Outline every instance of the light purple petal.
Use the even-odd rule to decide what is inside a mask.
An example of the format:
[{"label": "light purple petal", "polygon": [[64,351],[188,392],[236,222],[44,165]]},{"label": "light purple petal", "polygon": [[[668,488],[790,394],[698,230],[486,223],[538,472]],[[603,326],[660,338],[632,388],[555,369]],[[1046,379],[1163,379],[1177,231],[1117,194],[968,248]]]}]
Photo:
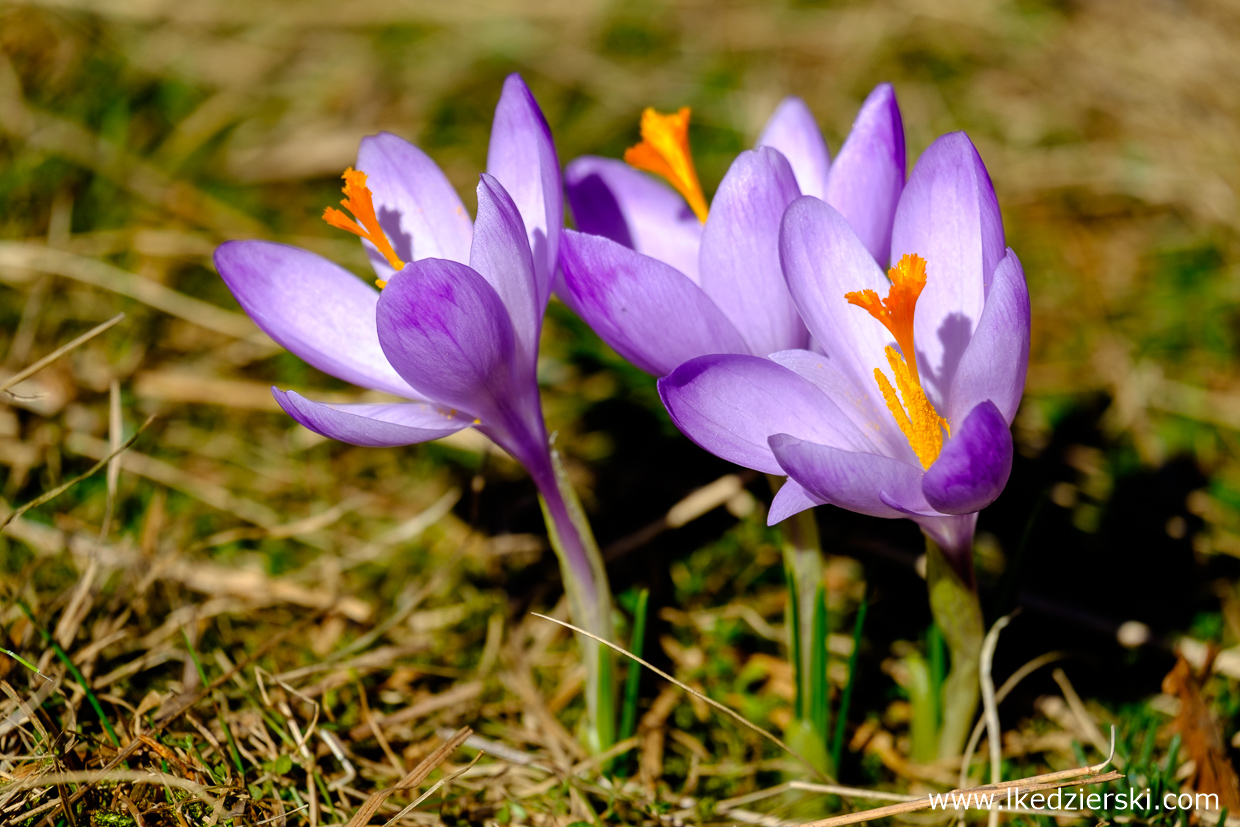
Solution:
[{"label": "light purple petal", "polygon": [[245,312],[276,342],[318,370],[353,384],[402,396],[418,396],[389,363],[380,347],[375,318],[378,291],[351,273],[324,258],[299,248],[263,241],[232,241],[223,244],[214,252],[217,269]]},{"label": "light purple petal", "polygon": [[563,197],[559,163],[549,127],[534,97],[518,74],[507,76],[495,111],[487,161],[487,171],[499,180],[519,209],[528,235],[539,285],[538,304],[544,307],[550,295],[552,276],[556,270],[560,234],[564,220]]},{"label": "light purple petal", "polygon": [[600,236],[569,231],[564,233],[561,257],[564,299],[614,350],[641,369],[661,377],[682,363],[697,356],[715,353],[748,353],[747,345],[731,323],[698,286],[670,266]]},{"label": "light purple petal", "polygon": [[906,154],[902,121],[893,87],[884,83],[874,89],[863,104],[846,140],[830,170],[824,199],[844,216],[880,266],[887,267],[890,256],[893,219],[905,180]]},{"label": "light purple petal", "polygon": [[773,526],[792,516],[815,506],[825,504],[825,501],[815,497],[796,481],[788,477],[774,497],[769,513],[767,523]]},{"label": "light purple petal", "polygon": [[482,277],[466,265],[439,259],[428,259],[407,265],[382,291],[377,308],[378,337],[385,354],[402,377],[427,398],[491,423],[500,402],[513,393],[514,335],[509,316],[498,294]]},{"label": "light purple petal", "polygon": [[283,392],[273,388],[273,395],[284,410],[299,423],[318,434],[352,444],[370,447],[394,447],[434,440],[469,427],[470,420],[452,416],[425,402],[331,405],[307,399],[292,391]]},{"label": "light purple petal", "polygon": [[659,393],[674,423],[689,438],[709,452],[734,463],[767,473],[784,474],[768,444],[769,435],[782,432],[823,443],[842,446],[855,450],[868,446],[865,439],[831,401],[807,380],[767,359],[753,356],[720,354],[701,357],[683,364],[658,382]]},{"label": "light purple petal", "polygon": [[880,496],[882,503],[906,516],[915,519],[922,517],[935,517],[942,515],[925,501],[923,492],[919,490],[915,492],[905,492],[912,495],[912,500],[906,496],[902,499],[893,496],[884,491]]},{"label": "light purple petal", "polygon": [[786,367],[811,382],[824,392],[871,442],[873,451],[909,463],[917,462],[916,457],[890,412],[883,404],[872,374],[859,385],[853,372],[847,371],[836,359],[808,350],[790,350],[770,354],[768,358]]},{"label": "light purple petal", "polygon": [[702,287],[743,335],[753,353],[763,355],[780,350],[805,347],[808,335],[790,296],[779,265],[779,225],[786,207],[799,196],[795,177],[785,158],[770,148],[742,152],[733,163],[716,193],[703,234],[700,259],[700,277]]},{"label": "light purple petal", "polygon": [[892,242],[892,261],[897,261],[905,254],[917,254],[927,261],[927,282],[917,305],[914,329],[921,378],[930,398],[937,404],[946,398],[962,355],[980,319],[990,278],[1005,253],[1003,228],[997,201],[988,175],[977,152],[964,132],[941,136],[922,154],[907,183],[897,209]]},{"label": "light purple petal", "polygon": [[770,437],[769,444],[783,471],[807,490],[811,496],[849,510],[877,517],[895,518],[907,515],[883,502],[883,495],[902,504],[924,502],[920,492],[921,469],[903,462],[875,454],[846,450],[795,437],[785,433],[777,433]]},{"label": "light purple petal", "polygon": [[[393,134],[384,132],[363,138],[358,153],[357,168],[367,174],[367,185],[371,191],[377,217],[399,258],[406,262],[429,257],[448,259],[465,263],[468,259],[473,230],[471,221],[456,191],[436,164],[416,146]],[[368,241],[362,241],[379,278],[388,281],[394,272],[385,259]]]},{"label": "light purple petal", "polygon": [[478,212],[469,265],[494,288],[507,310],[514,331],[517,363],[524,370],[535,371],[544,305],[539,303],[537,278],[524,224],[515,203],[495,178],[484,172],[477,187]]},{"label": "light purple petal", "polygon": [[988,399],[994,402],[1009,424],[1013,421],[1021,400],[1028,366],[1031,325],[1030,301],[1022,267],[1014,252],[1010,250],[997,267],[979,323],[962,357],[954,379],[949,400],[950,421],[959,421],[980,402]]},{"label": "light purple petal", "polygon": [[565,173],[565,184],[569,203],[576,226],[582,232],[603,236],[667,264],[687,275],[693,282],[698,283],[698,260],[703,226],[682,196],[661,181],[618,160],[587,156],[571,161]]},{"label": "light purple petal", "polygon": [[801,98],[790,96],[782,101],[765,126],[754,148],[766,146],[775,149],[785,156],[793,171],[801,193],[824,199],[826,192],[830,159],[828,148],[812,113]]},{"label": "light purple petal", "polygon": [[939,456],[923,476],[922,489],[928,503],[937,510],[947,514],[960,515],[978,511],[993,502],[1003,490],[1011,471],[1013,446],[1009,425],[993,402],[987,400],[977,405],[954,430],[952,437],[946,441]]},{"label": "light purple petal", "polygon": [[889,281],[845,220],[835,209],[818,199],[803,197],[789,207],[783,219],[780,244],[782,266],[792,296],[801,315],[818,345],[852,380],[855,387],[871,395],[871,407],[875,410],[887,410],[873,375],[873,369],[888,367],[884,349],[893,340],[887,330],[865,310],[849,304],[845,297],[848,292],[871,289],[886,297]]}]

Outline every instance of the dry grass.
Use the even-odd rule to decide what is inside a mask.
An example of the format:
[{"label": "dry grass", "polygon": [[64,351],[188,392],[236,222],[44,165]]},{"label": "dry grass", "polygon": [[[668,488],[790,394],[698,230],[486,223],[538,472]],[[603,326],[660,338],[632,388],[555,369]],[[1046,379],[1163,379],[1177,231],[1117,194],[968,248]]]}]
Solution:
[{"label": "dry grass", "polygon": [[[385,128],[419,142],[439,161],[469,206],[501,77],[520,70],[546,110],[564,160],[589,151],[615,156],[633,139],[640,107],[693,105],[698,166],[709,191],[785,93],[805,96],[836,149],[866,91],[881,79],[895,82],[914,154],[942,131],[967,128],[987,162],[1034,294],[1034,359],[1017,433],[1023,464],[986,530],[986,548],[1014,557],[1034,493],[1047,489],[1052,524],[1085,539],[1109,536],[1103,518],[1118,487],[1188,456],[1200,477],[1155,528],[1193,571],[1195,612],[1166,624],[1228,648],[1240,641],[1240,606],[1231,559],[1240,556],[1240,208],[1240,12],[1229,2],[1012,2],[893,0],[871,3],[352,2],[0,1],[0,308],[6,377],[122,311],[125,320],[8,389],[0,409],[0,461],[7,512],[106,460],[153,413],[152,425],[102,470],[4,528],[0,638],[17,659],[0,658],[0,822],[31,825],[346,824],[377,791],[408,782],[378,804],[370,823],[794,822],[853,806],[780,781],[801,778],[797,765],[754,734],[661,684],[648,683],[638,735],[615,751],[628,775],[609,774],[574,738],[582,680],[570,638],[526,610],[564,614],[532,493],[515,464],[473,432],[401,452],[328,444],[278,414],[270,384],[344,402],[369,398],[282,355],[237,308],[211,269],[210,252],[225,238],[266,237],[304,245],[360,271],[361,251],[317,220],[363,135]],[[618,589],[655,582],[659,659],[678,678],[774,731],[789,719],[791,678],[781,654],[783,598],[776,547],[762,525],[761,484],[693,454],[662,419],[650,386],[553,307],[540,363],[547,413],[613,562]],[[1178,784],[1163,699],[1133,707],[1127,686],[1083,700],[1050,684],[1005,718],[1004,764],[1017,775],[1076,765],[1103,725],[1118,722],[1131,784]],[[850,742],[846,781],[915,792],[956,783],[957,767],[917,767],[903,757],[907,710],[879,663],[925,612],[879,601]],[[866,587],[896,590],[881,561],[908,555],[909,534],[824,514],[836,551],[827,575],[835,628],[845,633]],[[1235,651],[1221,656],[1210,696],[1225,722],[1236,712]],[[1012,646],[1015,665],[1065,643],[1050,636]],[[850,637],[833,635],[833,680],[844,685]],[[1082,600],[1060,614],[1125,620]],[[477,730],[454,752],[435,748],[462,726]],[[1084,435],[1064,424],[1092,414]]]}]

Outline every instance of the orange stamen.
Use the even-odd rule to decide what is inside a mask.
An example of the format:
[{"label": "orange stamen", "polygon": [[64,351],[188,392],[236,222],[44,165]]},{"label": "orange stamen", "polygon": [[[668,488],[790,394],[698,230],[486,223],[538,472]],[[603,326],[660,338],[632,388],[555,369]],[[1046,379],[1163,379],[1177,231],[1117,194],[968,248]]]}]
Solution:
[{"label": "orange stamen", "polygon": [[874,374],[888,408],[924,468],[929,469],[941,451],[943,442],[942,429],[946,429],[950,437],[950,426],[946,419],[939,416],[902,356],[895,348],[888,346],[885,351],[904,405],[902,405],[890,383],[879,368],[875,368]]},{"label": "orange stamen", "polygon": [[928,469],[938,457],[943,445],[943,428],[950,437],[950,425],[933,407],[920,384],[915,355],[913,326],[916,303],[926,283],[926,261],[919,256],[906,254],[888,273],[892,283],[887,298],[882,300],[874,290],[851,291],[844,296],[849,303],[863,308],[884,325],[897,341],[900,352],[889,346],[885,349],[888,362],[896,381],[895,389],[878,367],[873,372],[887,407],[924,468]]},{"label": "orange stamen", "polygon": [[909,364],[913,379],[918,382],[918,373],[915,359],[913,326],[916,303],[926,283],[926,261],[916,254],[906,254],[888,273],[892,283],[887,298],[881,300],[875,290],[865,290],[846,293],[845,297],[849,303],[863,308],[884,325],[893,336]]},{"label": "orange stamen", "polygon": [[[393,269],[399,271],[406,265],[397,255],[380,224],[376,215],[371,192],[366,185],[366,173],[350,168],[342,174],[345,184],[342,190],[346,197],[339,202],[355,217],[356,221],[351,219],[342,212],[332,207],[325,208],[323,218],[329,225],[352,233],[371,242],[385,258]],[[382,280],[375,280],[381,290],[387,283]]]},{"label": "orange stamen", "polygon": [[688,138],[690,109],[684,106],[675,114],[661,114],[648,107],[642,113],[640,127],[642,142],[625,150],[624,160],[633,167],[662,176],[682,195],[701,222],[706,223],[708,208],[691,156]]}]

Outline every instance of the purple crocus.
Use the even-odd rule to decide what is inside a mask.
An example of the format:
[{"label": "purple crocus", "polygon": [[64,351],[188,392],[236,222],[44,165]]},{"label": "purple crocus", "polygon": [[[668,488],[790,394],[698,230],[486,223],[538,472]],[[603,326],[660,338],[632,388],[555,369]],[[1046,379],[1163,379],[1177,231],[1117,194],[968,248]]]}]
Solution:
[{"label": "purple crocus", "polygon": [[[943,688],[938,757],[959,756],[972,723],[978,695],[978,668],[983,631],[971,557],[977,513],[1000,494],[1012,468],[1012,442],[1009,427],[1019,406],[1027,368],[1030,331],[1029,299],[1020,261],[1005,245],[1002,221],[991,181],[974,146],[962,132],[941,137],[923,153],[900,197],[892,230],[890,283],[851,223],[835,207],[808,195],[793,202],[783,217],[779,241],[781,264],[793,300],[819,350],[793,349],[761,357],[729,352],[697,357],[658,381],[661,396],[676,426],[702,447],[737,464],[789,478],[777,494],[768,517],[772,525],[815,505],[830,504],[877,517],[913,519],[927,537],[927,577],[932,614],[951,652],[952,667]],[[915,720],[916,727],[934,727],[935,722]]]},{"label": "purple crocus", "polygon": [[[1001,216],[988,173],[967,135],[956,133],[941,137],[922,155],[901,195],[893,226],[891,283],[849,221],[832,206],[812,196],[795,200],[783,217],[779,245],[784,274],[795,305],[822,352],[787,350],[762,358],[736,353],[704,356],[685,363],[659,382],[660,393],[676,425],[703,448],[740,465],[790,477],[773,504],[768,520],[773,524],[816,504],[831,504],[878,517],[914,519],[971,581],[970,551],[977,512],[996,498],[1007,481],[1013,456],[1009,426],[1020,402],[1027,366],[1030,329],[1029,300],[1020,261],[1005,245]],[[889,368],[901,393],[899,399],[883,369]]]},{"label": "purple crocus", "polygon": [[[688,108],[669,116],[646,110],[642,117],[642,142],[626,152],[626,162],[587,155],[568,164],[565,181],[571,211],[580,232],[601,236],[668,266],[656,267],[594,241],[565,241],[568,249],[588,248],[565,263],[565,283],[557,287],[571,306],[580,294],[590,295],[578,308],[604,339],[641,368],[661,376],[689,356],[717,352],[751,352],[758,355],[805,344],[805,334],[792,306],[777,263],[777,227],[784,206],[799,193],[823,198],[845,216],[877,261],[885,265],[889,257],[892,218],[905,178],[905,144],[901,117],[892,86],[882,83],[868,95],[838,156],[832,161],[822,135],[807,105],[799,98],[787,97],[768,121],[754,151],[742,153],[732,165],[708,208],[697,179],[688,143]],[[614,318],[637,315],[663,334],[636,342],[622,332],[610,337]],[[679,329],[705,304],[717,305],[702,322],[685,331]],[[746,348],[738,350],[736,340],[717,320],[720,315],[741,334]],[[649,290],[628,286],[633,279],[651,283]],[[608,276],[609,271],[623,271],[624,285]],[[654,172],[669,181],[671,187],[638,169]],[[763,147],[776,150],[784,159],[777,162]],[[667,268],[679,273],[688,283],[679,284]]]},{"label": "purple crocus", "polygon": [[[905,151],[902,121],[891,85],[877,86],[864,103],[840,154],[831,162],[824,139],[805,103],[794,97],[783,101],[765,128],[756,149],[738,154],[708,206],[694,168],[688,142],[689,109],[663,116],[648,108],[641,117],[642,142],[625,152],[625,162],[588,156],[571,162],[566,173],[567,193],[580,232],[565,231],[557,293],[619,354],[650,374],[662,377],[693,357],[725,353],[756,357],[814,346],[780,269],[779,226],[786,208],[804,193],[826,199],[847,218],[875,261],[889,258],[892,220],[905,179]],[[795,719],[785,734],[796,750],[828,773],[826,704],[810,704],[826,677],[814,671],[822,570],[822,555],[812,514],[781,526],[793,605],[799,613],[791,643],[800,647]],[[671,187],[646,174],[651,172],[667,180]]]},{"label": "purple crocus", "polygon": [[[583,515],[554,458],[543,419],[536,376],[539,336],[558,256],[563,209],[560,171],[550,130],[532,94],[516,74],[507,78],[496,109],[487,166],[477,187],[478,217],[473,223],[442,171],[418,148],[387,132],[362,139],[356,170],[345,172],[344,202],[356,221],[329,207],[324,219],[363,238],[376,274],[378,290],[332,262],[302,249],[263,241],[227,242],[214,254],[217,268],[241,306],[273,339],[317,369],[358,386],[391,394],[406,401],[365,404],[328,404],[272,388],[281,407],[302,425],[324,436],[361,446],[391,447],[420,443],[473,426],[499,444],[527,469],[541,494],[552,542],[558,551],[575,621],[610,640],[610,600],[604,569]],[[598,710],[590,692],[591,713],[604,747],[610,738],[609,710]]]}]

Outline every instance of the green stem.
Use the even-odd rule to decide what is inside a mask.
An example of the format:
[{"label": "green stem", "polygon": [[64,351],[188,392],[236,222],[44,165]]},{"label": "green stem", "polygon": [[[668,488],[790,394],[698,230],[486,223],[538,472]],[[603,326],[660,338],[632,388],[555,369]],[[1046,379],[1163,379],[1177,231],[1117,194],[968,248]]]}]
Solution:
[{"label": "green stem", "polygon": [[981,608],[975,587],[961,576],[935,542],[927,538],[927,577],[931,612],[948,649],[952,665],[942,688],[942,726],[939,737],[938,758],[952,758],[961,754],[972,727],[979,700],[979,661],[984,632]]},{"label": "green stem", "polygon": [[[540,502],[552,546],[558,557],[572,621],[581,628],[607,641],[615,642],[612,612],[612,600],[604,563],[581,504],[570,482],[557,451],[550,449],[549,467],[530,471],[540,492]],[[602,752],[616,742],[616,694],[614,661],[611,650],[582,635],[577,635],[587,673],[586,686],[587,716],[586,741],[592,752]]]}]

